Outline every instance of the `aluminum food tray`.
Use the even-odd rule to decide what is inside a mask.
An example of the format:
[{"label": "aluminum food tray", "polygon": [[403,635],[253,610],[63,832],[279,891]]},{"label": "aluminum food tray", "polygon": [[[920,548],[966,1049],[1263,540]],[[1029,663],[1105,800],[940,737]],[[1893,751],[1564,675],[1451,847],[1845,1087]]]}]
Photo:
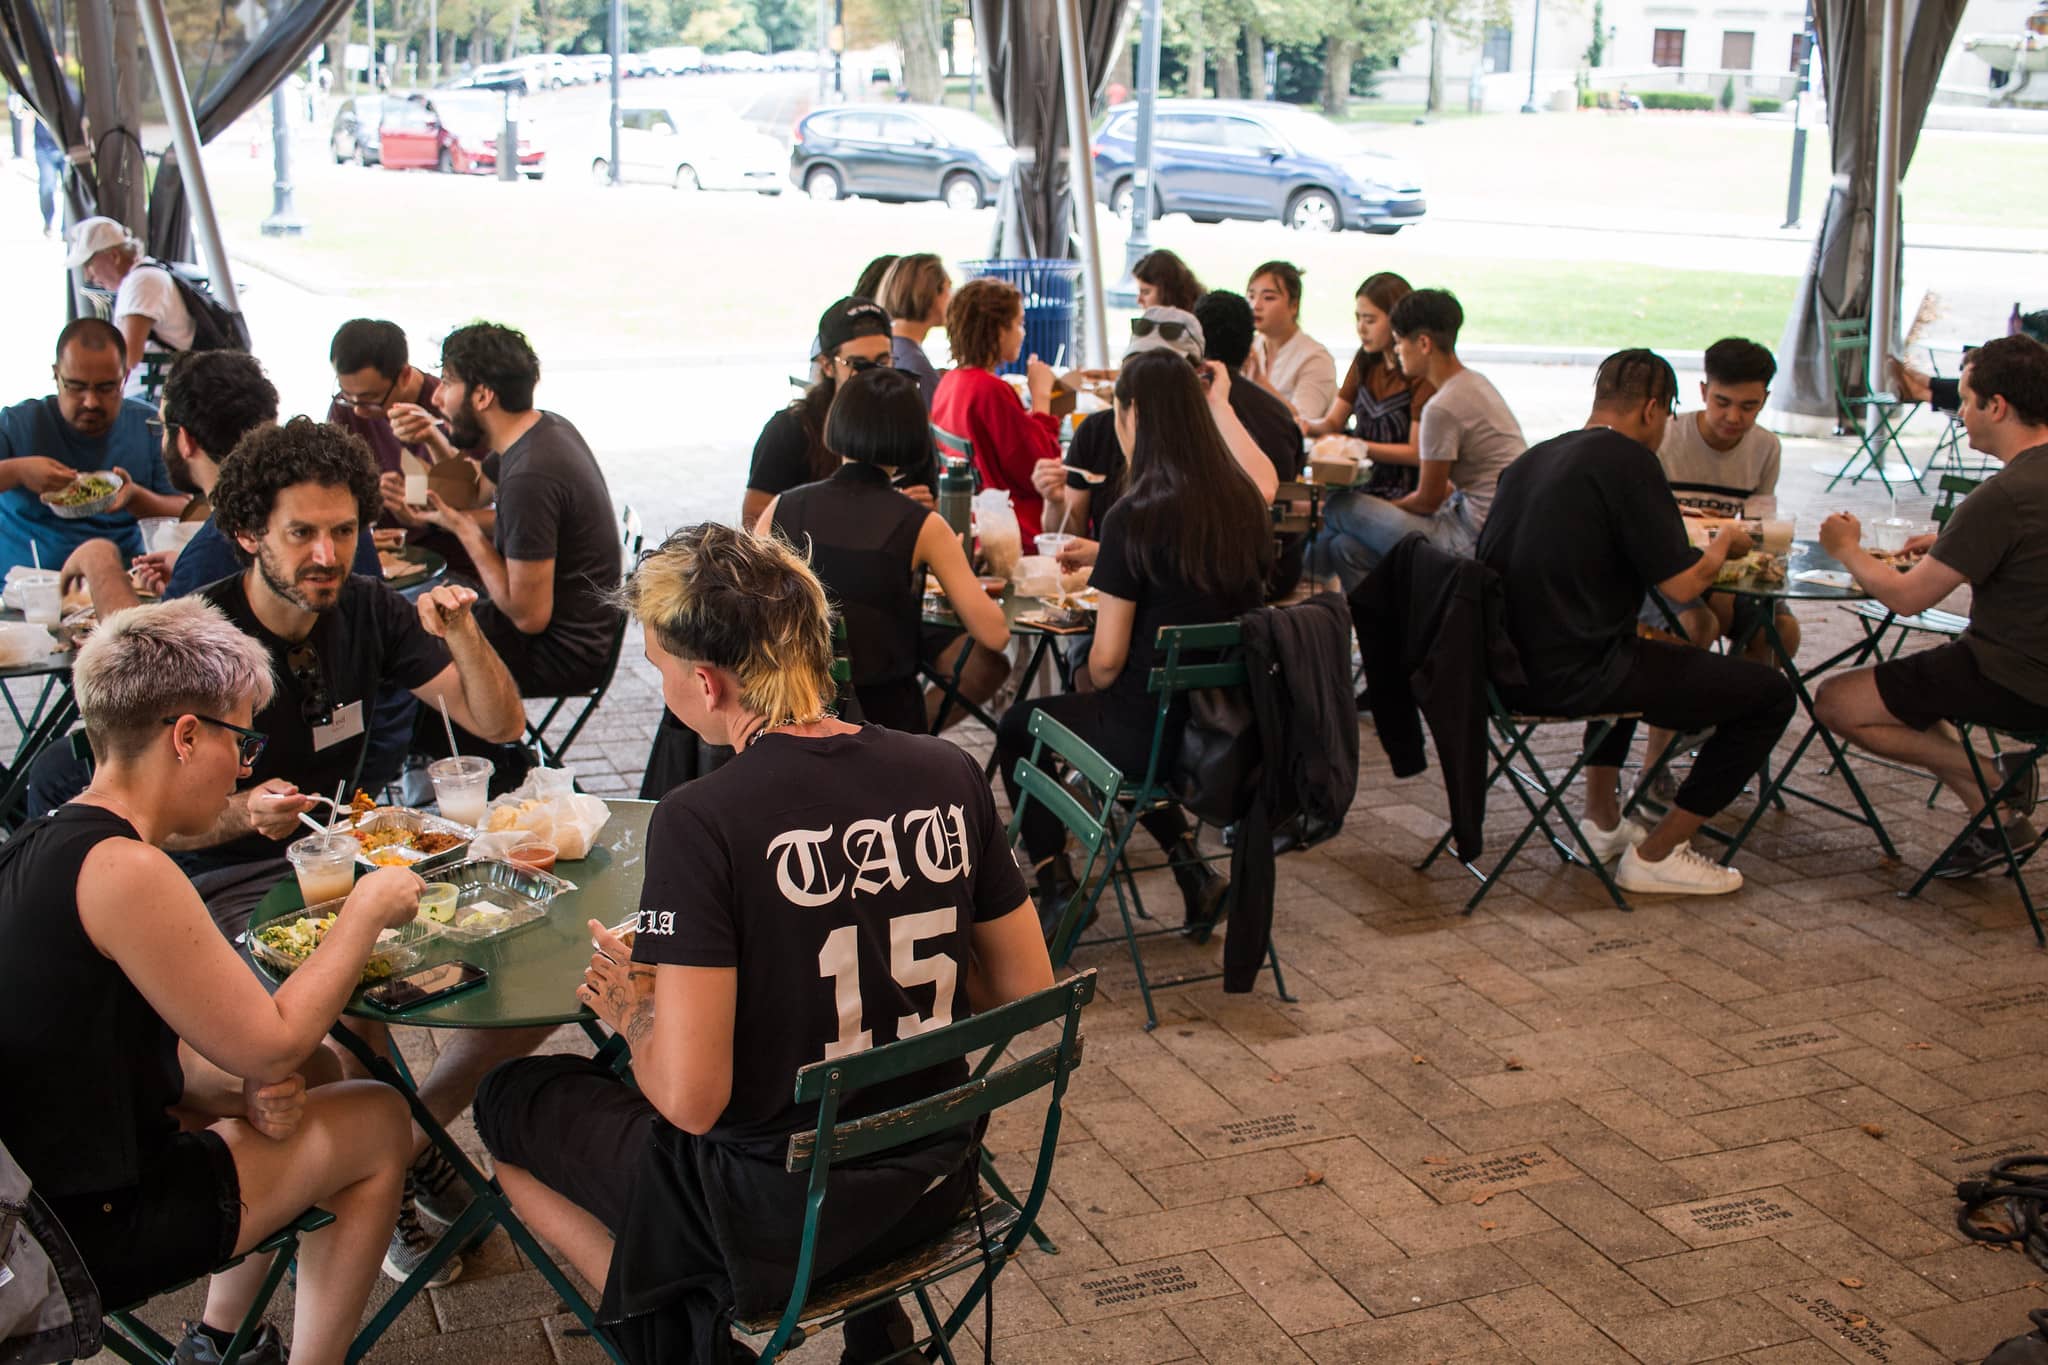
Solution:
[{"label": "aluminum food tray", "polygon": [[[441,934],[450,940],[466,943],[482,942],[502,936],[544,918],[554,900],[574,887],[554,876],[495,859],[470,859],[425,873],[427,880],[457,885],[458,898],[452,923],[437,926]],[[462,919],[479,911],[492,915],[488,923],[463,927]]]},{"label": "aluminum food tray", "polygon": [[[363,816],[348,829],[371,831],[388,828],[403,828],[415,833],[443,833],[457,836],[461,842],[447,849],[431,854],[421,854],[411,849],[399,848],[377,851],[401,855],[404,860],[403,865],[420,872],[460,862],[466,855],[474,832],[471,828],[440,816],[400,807],[380,807]],[[368,851],[359,851],[356,858],[357,865],[373,869],[383,865],[372,861]]]},{"label": "aluminum food tray", "polygon": [[[366,985],[388,979],[417,965],[423,945],[440,934],[444,927],[426,920],[415,920],[380,939],[365,964],[361,982]],[[247,930],[240,937],[250,954],[282,975],[288,975],[306,960],[274,948],[257,937],[257,930]],[[281,916],[270,924],[289,923],[300,917],[319,919],[339,913],[345,901],[337,899],[307,907],[297,916]]]}]

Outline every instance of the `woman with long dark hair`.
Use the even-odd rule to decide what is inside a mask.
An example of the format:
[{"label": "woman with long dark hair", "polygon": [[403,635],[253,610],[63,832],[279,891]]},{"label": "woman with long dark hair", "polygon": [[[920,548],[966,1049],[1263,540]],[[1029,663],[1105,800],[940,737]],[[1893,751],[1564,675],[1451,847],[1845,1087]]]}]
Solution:
[{"label": "woman with long dark hair", "polygon": [[[1149,757],[1157,702],[1147,687],[1160,627],[1228,621],[1261,603],[1274,548],[1266,501],[1220,432],[1232,379],[1223,365],[1207,361],[1199,372],[1173,350],[1154,350],[1125,361],[1115,389],[1117,436],[1130,461],[1130,485],[1104,518],[1092,574],[1100,605],[1085,675],[1093,690],[1017,704],[1006,713],[998,732],[998,765],[1016,805],[1015,764],[1030,754],[1029,716],[1043,707],[1129,774],[1143,774]],[[1228,882],[1204,863],[1182,812],[1170,808],[1140,818],[1168,853],[1192,929],[1203,931],[1216,920]],[[1057,915],[1073,885],[1059,821],[1036,802],[1026,810],[1021,836],[1037,877],[1041,912]],[[1185,712],[1170,714],[1163,752],[1176,755]]]},{"label": "woman with long dark hair", "polygon": [[[892,364],[892,331],[890,315],[870,298],[858,294],[837,300],[820,318],[816,378],[802,396],[767,420],[754,447],[739,524],[752,527],[774,497],[798,486],[830,477],[841,462],[828,446],[825,435],[826,418],[839,387],[862,371]],[[897,489],[928,509],[933,503],[935,473],[928,450],[924,461],[896,473]]]},{"label": "woman with long dark hair", "polygon": [[1173,251],[1156,248],[1141,257],[1131,268],[1136,285],[1139,308],[1164,307],[1190,312],[1206,290],[1191,268]]},{"label": "woman with long dark hair", "polygon": [[840,389],[827,418],[826,441],[842,462],[829,478],[801,486],[771,501],[756,525],[757,534],[777,533],[810,558],[811,569],[825,585],[843,621],[853,688],[865,721],[912,733],[928,731],[925,693],[918,679],[923,581],[929,568],[974,643],[1000,660],[1010,640],[1002,609],[982,591],[960,541],[940,517],[894,492],[890,482],[899,469],[929,456],[931,438],[917,379],[905,370],[877,369],[856,375]]},{"label": "woman with long dark hair", "polygon": [[1362,281],[1355,298],[1355,321],[1361,345],[1327,414],[1320,420],[1302,422],[1303,431],[1311,437],[1347,433],[1364,442],[1374,467],[1371,479],[1361,492],[1392,500],[1415,490],[1418,474],[1416,430],[1424,406],[1435,390],[1425,377],[1404,375],[1394,351],[1391,317],[1394,306],[1413,289],[1400,274],[1379,272]]}]

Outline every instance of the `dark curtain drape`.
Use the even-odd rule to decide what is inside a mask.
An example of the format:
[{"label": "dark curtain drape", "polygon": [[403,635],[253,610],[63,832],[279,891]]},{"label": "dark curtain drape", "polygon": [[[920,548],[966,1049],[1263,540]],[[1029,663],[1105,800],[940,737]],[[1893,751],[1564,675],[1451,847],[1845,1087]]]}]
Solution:
[{"label": "dark curtain drape", "polygon": [[[199,99],[195,109],[198,137],[204,145],[266,97],[297,66],[350,8],[351,0],[300,0],[288,10],[274,16],[261,34]],[[168,149],[155,176],[149,207],[147,238],[150,254],[162,260],[191,260],[192,241],[183,181],[174,149]],[[20,3],[25,0],[0,0],[0,4]]]},{"label": "dark curtain drape", "polygon": [[[1824,340],[1825,322],[1869,317],[1873,274],[1873,235],[1877,174],[1877,131],[1883,0],[1815,0],[1814,11],[1828,119],[1834,178],[1805,277],[1779,349],[1783,381],[1776,402],[1787,410],[1818,417],[1833,417],[1838,383],[1849,395],[1866,391],[1863,375],[1834,373]],[[1909,167],[1935,84],[1964,10],[1964,0],[1907,0],[1904,6],[1903,63],[1899,102],[1901,178]],[[1898,275],[1896,258],[1886,266]]]},{"label": "dark curtain drape", "polygon": [[86,144],[83,103],[77,88],[63,76],[46,24],[34,0],[0,0],[0,76],[50,128],[67,152],[68,169],[63,183],[75,219],[90,216],[96,211],[97,195],[93,167]]},{"label": "dark curtain drape", "polygon": [[[998,256],[1062,259],[1073,258],[1070,172],[1056,0],[971,0],[972,17],[991,96],[1002,128],[1020,156],[1013,174],[1021,239],[1000,241]],[[1078,0],[1086,82],[1091,110],[1106,87],[1130,0]]]}]

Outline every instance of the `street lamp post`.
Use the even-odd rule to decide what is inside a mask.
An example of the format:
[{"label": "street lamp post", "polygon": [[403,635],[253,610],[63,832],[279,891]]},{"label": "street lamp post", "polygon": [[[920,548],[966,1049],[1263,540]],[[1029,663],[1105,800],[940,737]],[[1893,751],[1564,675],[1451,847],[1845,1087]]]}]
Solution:
[{"label": "street lamp post", "polygon": [[1801,219],[1803,182],[1807,136],[1807,118],[1808,94],[1811,88],[1816,41],[1812,6],[1809,0],[1806,13],[1802,55],[1794,97],[1794,130],[1789,180],[1786,218],[1783,227],[1788,229],[1798,227]]},{"label": "street lamp post", "polygon": [[1137,284],[1131,268],[1150,251],[1149,226],[1153,197],[1151,186],[1153,158],[1154,117],[1159,83],[1161,36],[1161,0],[1144,0],[1141,16],[1140,50],[1137,74],[1137,114],[1132,185],[1132,211],[1126,249],[1125,275],[1107,292],[1107,300],[1121,306],[1134,306],[1137,299]]},{"label": "street lamp post", "polygon": [[609,127],[610,135],[609,183],[615,187],[621,185],[621,81],[625,34],[625,0],[610,0],[610,46],[611,50]]},{"label": "street lamp post", "polygon": [[[259,226],[263,236],[295,236],[303,233],[304,225],[295,214],[291,165],[292,116],[285,82],[280,80],[271,93],[274,175],[272,212]],[[273,0],[269,15],[270,23],[282,18],[286,7],[283,0]]]},{"label": "street lamp post", "polygon": [[1534,0],[1532,15],[1529,61],[1530,65],[1528,95],[1521,112],[1531,114],[1538,112],[1536,101],[1538,49],[1540,34],[1541,8],[1542,0]]}]

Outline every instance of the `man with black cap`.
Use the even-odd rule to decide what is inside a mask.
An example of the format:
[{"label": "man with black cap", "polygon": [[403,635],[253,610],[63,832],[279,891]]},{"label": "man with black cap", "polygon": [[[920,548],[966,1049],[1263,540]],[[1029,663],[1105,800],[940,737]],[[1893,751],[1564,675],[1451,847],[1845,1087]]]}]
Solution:
[{"label": "man with black cap", "polygon": [[[796,487],[830,477],[840,464],[839,457],[826,449],[823,437],[826,416],[839,386],[864,369],[892,366],[893,329],[888,313],[870,298],[849,295],[834,302],[820,317],[817,332],[819,343],[814,381],[797,400],[774,414],[763,427],[753,450],[739,526],[752,527],[773,498]],[[928,508],[932,507],[936,480],[935,464],[929,458],[920,466],[898,470],[895,482],[898,489]]]}]

